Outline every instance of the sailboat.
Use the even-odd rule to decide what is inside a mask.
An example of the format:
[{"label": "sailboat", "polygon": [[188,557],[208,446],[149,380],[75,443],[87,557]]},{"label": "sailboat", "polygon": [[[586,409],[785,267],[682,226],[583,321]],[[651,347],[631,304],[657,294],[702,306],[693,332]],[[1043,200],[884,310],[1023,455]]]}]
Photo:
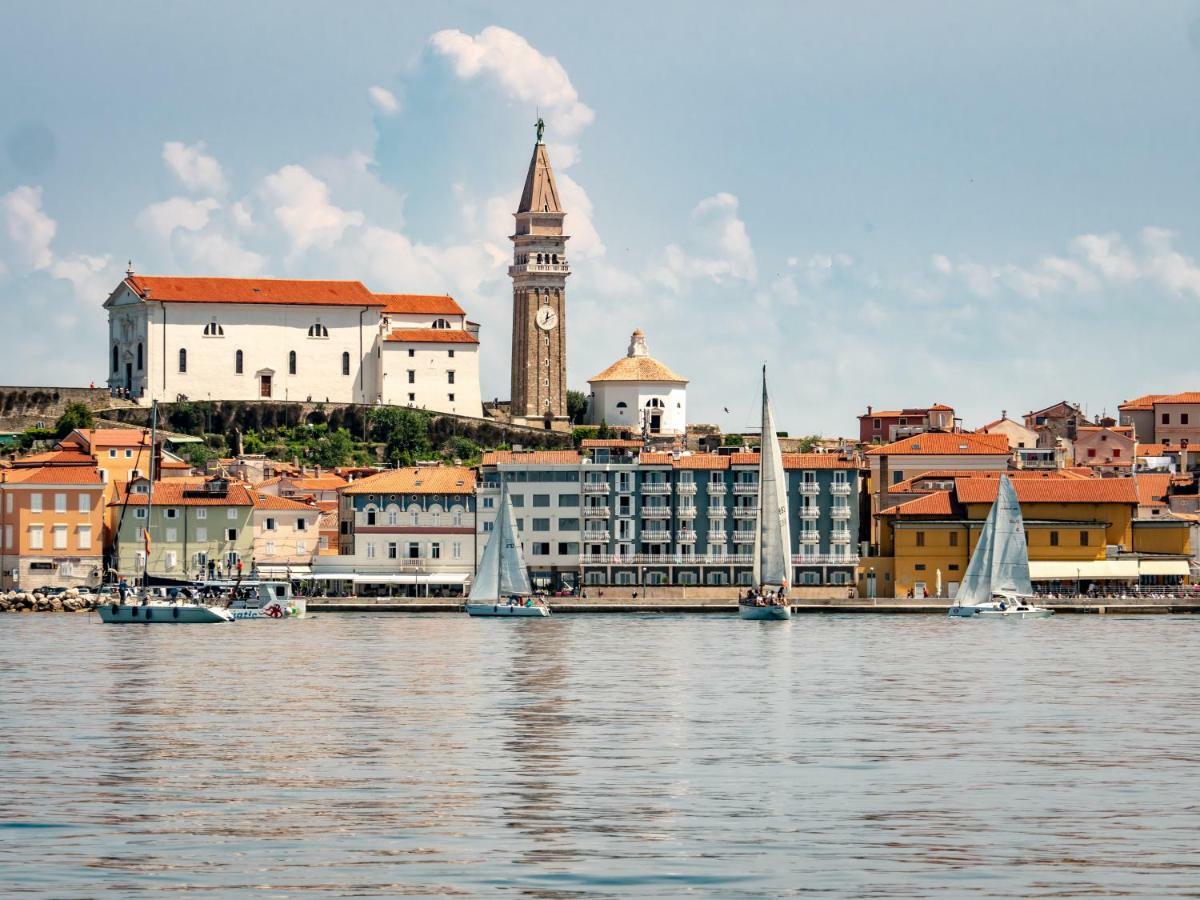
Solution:
[{"label": "sailboat", "polygon": [[487,543],[466,604],[466,611],[471,616],[520,617],[547,617],[551,611],[540,602],[532,599],[532,590],[513,510],[506,485],[502,485],[501,501],[494,528]]},{"label": "sailboat", "polygon": [[792,610],[785,600],[791,577],[791,543],[787,499],[787,485],[782,462],[782,457],[766,383],[766,368],[764,364],[763,371],[761,439],[759,467],[757,525],[753,574],[754,586],[749,597],[739,602],[739,613],[742,619],[761,620],[790,619]]},{"label": "sailboat", "polygon": [[96,608],[103,623],[115,624],[192,624],[225,623],[234,621],[234,617],[227,609],[202,605],[157,599],[151,594],[148,583],[149,553],[149,527],[152,520],[154,483],[158,474],[156,452],[157,400],[152,403],[150,455],[145,535],[147,543],[143,573],[143,589],[139,601],[133,604],[111,603]]},{"label": "sailboat", "polygon": [[1053,614],[1052,610],[1033,605],[1029,600],[1033,593],[1030,577],[1028,551],[1020,505],[1013,485],[1005,474],[998,479],[997,497],[987,517],[980,538],[949,611],[951,617],[976,617],[1044,618]]}]

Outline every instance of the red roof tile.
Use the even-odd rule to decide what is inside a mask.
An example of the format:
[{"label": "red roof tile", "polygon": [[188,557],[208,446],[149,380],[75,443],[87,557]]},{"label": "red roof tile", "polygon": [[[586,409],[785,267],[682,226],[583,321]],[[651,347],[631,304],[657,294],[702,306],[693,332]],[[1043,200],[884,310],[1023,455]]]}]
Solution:
[{"label": "red roof tile", "polygon": [[103,484],[99,471],[94,465],[87,466],[48,466],[40,468],[21,468],[5,470],[3,481],[10,484],[37,485],[83,485],[90,486]]},{"label": "red roof tile", "polygon": [[475,471],[471,468],[439,465],[411,467],[387,470],[352,482],[341,493],[348,495],[379,493],[410,493],[451,494],[474,493],[476,481]]},{"label": "red roof tile", "polygon": [[478,339],[466,331],[457,329],[396,329],[392,331],[383,339],[387,342],[418,343],[440,343],[479,344]]},{"label": "red roof tile", "polygon": [[15,468],[38,468],[44,466],[67,465],[91,467],[95,465],[95,461],[91,455],[72,449],[63,449],[34,454],[14,459],[10,464]]},{"label": "red roof tile", "polygon": [[[181,478],[156,481],[153,486],[153,501],[156,506],[254,506],[254,496],[248,487],[240,482],[230,480],[226,494],[204,494],[201,488],[204,479]],[[115,497],[109,506],[132,505],[146,505],[149,499],[146,493],[128,493],[128,482],[118,485]]]},{"label": "red roof tile", "polygon": [[[1020,503],[1137,503],[1137,493],[1131,479],[1124,478],[1086,479],[1015,479],[1012,483]],[[968,478],[956,481],[956,491],[958,500],[963,503],[994,503],[998,489],[998,479]]]},{"label": "red roof tile", "polygon": [[642,446],[642,442],[637,440],[615,439],[584,439],[582,442],[582,449],[602,448],[617,449],[640,449]]},{"label": "red roof tile", "polygon": [[1147,394],[1131,400],[1128,400],[1118,405],[1118,409],[1123,411],[1140,410],[1151,410],[1155,401],[1167,395],[1161,394]]},{"label": "red roof tile", "polygon": [[481,465],[513,464],[556,465],[574,464],[579,463],[581,458],[579,452],[572,450],[520,451],[505,451],[500,450],[483,452]]},{"label": "red roof tile", "polygon": [[1001,434],[949,433],[945,432],[927,432],[867,451],[867,456],[902,455],[993,455],[1010,456],[1010,450],[1007,437]]},{"label": "red roof tile", "polygon": [[374,295],[384,303],[384,314],[426,314],[465,315],[465,311],[452,297],[445,295],[378,294]]},{"label": "red roof tile", "polygon": [[82,438],[86,445],[93,449],[115,447],[134,447],[149,446],[150,438],[149,429],[129,428],[100,428],[98,429],[76,429],[67,439],[77,436]]},{"label": "red roof tile", "polygon": [[254,493],[254,504],[257,509],[276,511],[305,511],[315,513],[320,512],[317,508],[292,499],[266,494]]},{"label": "red roof tile", "polygon": [[915,499],[909,500],[886,509],[880,514],[905,515],[950,515],[954,512],[950,491],[942,490]]},{"label": "red roof tile", "polygon": [[125,281],[142,300],[177,302],[375,307],[384,306],[385,300],[373,294],[359,281],[152,276],[133,275]]},{"label": "red roof tile", "polygon": [[1168,473],[1163,474],[1155,473],[1143,473],[1135,476],[1134,480],[1136,488],[1139,504],[1145,506],[1166,506],[1166,496],[1168,495],[1173,476]]},{"label": "red roof tile", "polygon": [[1194,404],[1200,404],[1200,392],[1184,392],[1175,394],[1158,396],[1154,401],[1155,405]]}]

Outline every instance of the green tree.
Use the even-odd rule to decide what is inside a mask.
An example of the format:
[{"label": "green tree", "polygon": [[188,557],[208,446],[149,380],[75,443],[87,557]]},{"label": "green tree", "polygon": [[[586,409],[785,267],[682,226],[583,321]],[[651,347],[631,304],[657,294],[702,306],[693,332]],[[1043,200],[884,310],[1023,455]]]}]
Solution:
[{"label": "green tree", "polygon": [[596,438],[602,440],[610,438],[610,430],[605,420],[602,418],[596,433]]},{"label": "green tree", "polygon": [[94,417],[89,407],[81,402],[74,402],[67,405],[62,415],[56,423],[55,434],[60,439],[65,437],[76,429],[93,428],[95,423]]},{"label": "green tree", "polygon": [[432,451],[430,436],[430,417],[423,412],[401,407],[381,407],[371,411],[369,431],[372,439],[385,445],[385,459],[394,465],[410,465],[420,458],[429,456]]},{"label": "green tree", "polygon": [[210,461],[217,458],[217,453],[204,444],[188,444],[182,452],[182,455],[193,467],[202,468]]},{"label": "green tree", "polygon": [[572,424],[579,424],[582,422],[587,409],[587,397],[583,392],[575,390],[568,390],[567,395],[567,413],[569,419]]},{"label": "green tree", "polygon": [[805,453],[809,453],[814,451],[820,446],[821,440],[821,436],[816,434],[806,436],[800,439],[798,445],[798,452]]},{"label": "green tree", "polygon": [[317,465],[329,468],[346,465],[352,458],[356,448],[354,442],[349,433],[344,428],[318,436],[309,447],[308,458]]},{"label": "green tree", "polygon": [[448,462],[458,460],[465,464],[472,464],[481,457],[481,449],[475,442],[468,438],[460,436],[455,436],[446,441],[442,449],[443,458]]},{"label": "green tree", "polygon": [[727,434],[723,436],[722,442],[722,446],[729,447],[739,447],[743,445],[744,439],[742,435],[738,434]]}]

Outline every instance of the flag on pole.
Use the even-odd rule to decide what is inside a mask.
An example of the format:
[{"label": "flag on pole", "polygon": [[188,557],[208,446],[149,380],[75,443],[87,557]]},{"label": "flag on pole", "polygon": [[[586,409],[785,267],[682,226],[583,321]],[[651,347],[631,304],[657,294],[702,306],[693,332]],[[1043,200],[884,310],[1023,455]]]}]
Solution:
[{"label": "flag on pole", "polygon": [[145,553],[148,559],[149,558],[151,547],[151,537],[148,528],[143,528],[143,536]]}]

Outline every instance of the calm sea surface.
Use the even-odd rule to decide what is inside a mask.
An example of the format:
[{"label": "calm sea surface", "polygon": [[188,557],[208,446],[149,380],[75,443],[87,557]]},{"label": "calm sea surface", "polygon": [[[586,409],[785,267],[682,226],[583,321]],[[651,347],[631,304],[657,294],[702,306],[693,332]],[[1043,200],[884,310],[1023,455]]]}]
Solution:
[{"label": "calm sea surface", "polygon": [[307,621],[176,627],[104,626],[86,614],[0,616],[0,895],[75,897],[187,890],[200,895],[433,895],[557,897],[662,896],[1200,896],[1200,618],[1064,616],[1029,622],[957,622],[933,616],[804,616],[787,623],[752,623],[725,616],[561,616],[543,621],[485,621],[457,615],[323,615]]}]

